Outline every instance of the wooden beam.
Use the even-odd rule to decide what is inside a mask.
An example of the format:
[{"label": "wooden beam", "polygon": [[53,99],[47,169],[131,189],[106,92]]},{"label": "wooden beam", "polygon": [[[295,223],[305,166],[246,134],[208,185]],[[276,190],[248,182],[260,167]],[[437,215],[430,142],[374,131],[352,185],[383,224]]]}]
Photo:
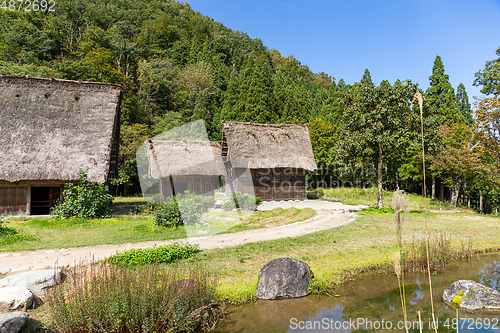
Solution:
[{"label": "wooden beam", "polygon": [[31,187],[29,184],[27,187],[27,196],[26,212],[26,216],[30,216],[31,212]]}]

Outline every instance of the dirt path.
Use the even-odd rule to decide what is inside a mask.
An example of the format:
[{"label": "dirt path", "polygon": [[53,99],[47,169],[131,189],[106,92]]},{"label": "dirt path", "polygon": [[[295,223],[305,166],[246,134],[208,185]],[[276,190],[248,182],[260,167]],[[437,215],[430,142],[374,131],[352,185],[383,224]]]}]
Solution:
[{"label": "dirt path", "polygon": [[300,208],[310,207],[318,212],[317,216],[308,220],[279,227],[242,231],[242,232],[201,237],[195,237],[165,241],[151,241],[131,244],[109,245],[63,249],[44,250],[21,252],[9,252],[0,254],[0,270],[10,269],[10,273],[32,270],[39,270],[53,267],[56,263],[60,266],[72,265],[76,262],[103,259],[119,251],[135,248],[143,248],[177,242],[188,242],[199,245],[201,249],[209,249],[274,239],[299,236],[318,231],[339,226],[353,221],[357,215],[351,211],[362,209],[362,206],[350,206],[335,202],[317,201],[305,201],[301,202],[267,202],[259,206],[259,210],[270,210],[278,207],[287,208],[293,207]]}]

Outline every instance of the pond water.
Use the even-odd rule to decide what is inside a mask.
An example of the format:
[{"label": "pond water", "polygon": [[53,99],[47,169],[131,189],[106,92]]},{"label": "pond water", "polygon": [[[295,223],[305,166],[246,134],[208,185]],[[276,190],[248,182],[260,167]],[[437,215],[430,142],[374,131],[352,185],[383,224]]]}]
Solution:
[{"label": "pond water", "polygon": [[[271,301],[261,301],[251,304],[229,308],[230,312],[217,328],[216,332],[260,333],[299,332],[405,332],[397,277],[390,271],[366,274],[340,286],[333,292],[332,297],[312,295],[302,298]],[[500,253],[473,257],[469,260],[454,262],[432,277],[432,283],[435,313],[438,320],[438,332],[458,332],[471,332],[489,332],[500,333],[500,315],[480,313],[474,314],[459,312],[457,322],[457,311],[443,302],[442,297],[443,291],[456,280],[463,279],[473,280],[495,289],[500,290]],[[423,332],[435,332],[430,325],[432,321],[428,276],[423,274],[405,275],[405,290],[409,327],[409,332],[420,332],[418,324],[418,311],[420,311],[423,324]]]}]

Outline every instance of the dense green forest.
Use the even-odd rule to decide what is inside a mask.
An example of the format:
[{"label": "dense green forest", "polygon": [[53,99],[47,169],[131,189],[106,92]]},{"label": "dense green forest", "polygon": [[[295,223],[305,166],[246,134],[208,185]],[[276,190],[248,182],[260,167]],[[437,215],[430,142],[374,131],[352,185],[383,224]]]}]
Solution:
[{"label": "dense green forest", "polygon": [[292,56],[283,57],[278,50],[269,49],[258,39],[252,39],[244,32],[230,30],[212,19],[192,10],[187,2],[181,3],[169,0],[57,0],[54,12],[0,10],[0,72],[12,75],[25,75],[123,84],[125,88],[122,108],[119,188],[121,193],[130,194],[139,192],[135,159],[135,152],[145,139],[187,122],[203,119],[212,140],[221,140],[221,120],[248,121],[259,123],[309,123],[314,153],[320,169],[310,176],[312,186],[378,186],[390,189],[402,188],[411,192],[422,193],[422,150],[420,126],[420,110],[413,98],[418,91],[424,96],[423,114],[424,118],[428,194],[443,199],[491,212],[500,203],[498,132],[499,128],[498,103],[500,60],[487,61],[485,68],[477,73],[475,84],[482,86],[487,97],[477,102],[475,117],[463,83],[454,89],[450,83],[441,58],[437,56],[434,64],[429,64],[430,86],[425,92],[409,80],[374,84],[367,69],[358,82],[351,85],[324,73],[313,73]]}]

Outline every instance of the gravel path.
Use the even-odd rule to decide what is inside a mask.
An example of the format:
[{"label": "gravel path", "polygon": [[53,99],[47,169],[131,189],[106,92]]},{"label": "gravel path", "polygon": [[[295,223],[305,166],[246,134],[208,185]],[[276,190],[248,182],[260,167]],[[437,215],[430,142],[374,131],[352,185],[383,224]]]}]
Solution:
[{"label": "gravel path", "polygon": [[257,210],[270,210],[280,207],[285,209],[290,207],[303,208],[309,207],[319,212],[316,216],[308,220],[279,227],[250,230],[234,233],[164,241],[153,241],[130,244],[108,245],[63,249],[41,250],[36,251],[0,253],[0,270],[10,269],[10,274],[30,270],[38,270],[52,267],[56,264],[60,266],[70,265],[80,261],[99,260],[108,257],[118,251],[134,248],[143,248],[150,247],[156,244],[158,246],[175,242],[188,242],[200,245],[200,249],[207,249],[218,248],[260,241],[299,236],[318,231],[340,226],[354,220],[357,215],[351,211],[361,210],[365,206],[349,206],[337,202],[317,201],[290,201],[286,202],[265,202],[259,206]]}]

